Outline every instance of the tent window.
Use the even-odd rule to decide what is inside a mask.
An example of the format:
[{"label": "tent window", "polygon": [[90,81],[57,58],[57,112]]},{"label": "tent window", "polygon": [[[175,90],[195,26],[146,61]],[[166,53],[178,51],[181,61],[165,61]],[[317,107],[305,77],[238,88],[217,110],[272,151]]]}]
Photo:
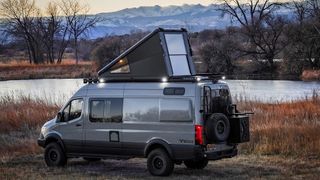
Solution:
[{"label": "tent window", "polygon": [[124,59],[120,59],[117,63],[112,66],[111,69],[110,73],[130,73],[130,69],[129,66],[128,61],[125,57]]},{"label": "tent window", "polygon": [[170,55],[173,54],[186,54],[186,50],[184,42],[183,35],[181,34],[165,34],[165,38],[167,43],[168,49]]},{"label": "tent window", "polygon": [[165,37],[169,54],[171,64],[173,72],[173,75],[180,76],[187,75],[191,75],[187,57],[186,47],[184,41],[183,35],[181,34],[165,34]]},{"label": "tent window", "polygon": [[173,74],[176,75],[190,75],[189,65],[188,64],[187,60],[186,55],[182,55],[172,56],[170,54],[171,66],[172,64]]}]

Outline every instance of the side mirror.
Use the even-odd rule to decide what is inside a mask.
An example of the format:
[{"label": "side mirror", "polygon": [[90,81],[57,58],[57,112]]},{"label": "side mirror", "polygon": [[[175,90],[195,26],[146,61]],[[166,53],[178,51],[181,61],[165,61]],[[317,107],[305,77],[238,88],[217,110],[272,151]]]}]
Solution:
[{"label": "side mirror", "polygon": [[58,112],[57,117],[57,122],[64,122],[64,113],[62,112]]}]

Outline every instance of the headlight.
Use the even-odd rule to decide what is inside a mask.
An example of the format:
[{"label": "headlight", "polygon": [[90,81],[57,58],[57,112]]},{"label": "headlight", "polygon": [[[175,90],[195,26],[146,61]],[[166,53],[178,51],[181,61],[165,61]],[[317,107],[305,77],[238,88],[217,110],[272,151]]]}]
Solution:
[{"label": "headlight", "polygon": [[47,129],[46,127],[42,127],[41,130],[41,134],[44,135],[46,133]]}]

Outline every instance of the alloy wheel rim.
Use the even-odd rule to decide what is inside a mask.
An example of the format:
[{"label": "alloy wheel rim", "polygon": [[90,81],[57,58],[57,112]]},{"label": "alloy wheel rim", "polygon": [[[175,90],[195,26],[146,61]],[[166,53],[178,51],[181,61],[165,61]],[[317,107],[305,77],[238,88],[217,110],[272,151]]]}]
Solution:
[{"label": "alloy wheel rim", "polygon": [[57,161],[58,157],[58,153],[54,150],[52,150],[49,152],[49,156],[50,160],[54,162]]},{"label": "alloy wheel rim", "polygon": [[162,169],[163,165],[163,160],[161,159],[162,158],[156,157],[153,162],[153,164],[156,169]]}]

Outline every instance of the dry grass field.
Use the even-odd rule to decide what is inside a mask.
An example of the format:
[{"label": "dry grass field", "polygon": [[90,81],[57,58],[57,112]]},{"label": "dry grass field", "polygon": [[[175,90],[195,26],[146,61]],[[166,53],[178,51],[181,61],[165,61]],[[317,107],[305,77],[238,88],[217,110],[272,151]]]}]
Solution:
[{"label": "dry grass field", "polygon": [[33,64],[29,64],[27,61],[23,62],[10,61],[10,63],[0,63],[0,80],[11,80],[24,79],[59,78],[78,78],[91,77],[96,76],[96,66],[91,62],[80,62],[79,64],[75,64],[73,59],[66,59],[60,64],[39,64],[37,65]]},{"label": "dry grass field", "polygon": [[[255,112],[251,119],[251,141],[240,146],[240,155],[234,158],[211,162],[205,170],[187,170],[183,165],[177,166],[171,179],[182,179],[186,178],[190,179],[210,179],[214,178],[223,179],[240,179],[257,178],[267,179],[271,178],[276,179],[285,179],[289,178],[304,179],[318,179],[320,174],[320,98],[316,93],[313,98],[294,102],[272,104],[242,100],[238,102],[240,110],[251,110]],[[146,169],[145,159],[117,160],[105,160],[101,162],[89,163],[79,159],[69,161],[68,166],[64,168],[49,168],[45,166],[42,154],[43,150],[37,146],[36,141],[41,125],[46,121],[54,117],[60,106],[50,104],[42,100],[34,100],[29,97],[20,97],[18,102],[12,97],[8,96],[0,98],[0,179],[85,179],[89,178],[100,179],[137,179],[150,177]]]},{"label": "dry grass field", "polygon": [[242,145],[241,148],[244,152],[252,154],[277,155],[279,154],[289,156],[315,156],[320,158],[320,98],[318,94],[314,93],[312,98],[307,100],[303,100],[284,103],[278,103],[272,104],[257,102],[244,101],[237,103],[240,105],[240,109],[245,110],[251,110],[255,113],[252,117],[250,127],[252,137],[250,142]]},{"label": "dry grass field", "polygon": [[208,166],[203,170],[192,170],[188,169],[183,165],[175,165],[175,169],[172,175],[168,177],[152,177],[148,172],[146,166],[146,159],[114,160],[104,160],[100,162],[87,162],[81,159],[74,159],[68,162],[68,166],[61,168],[50,168],[46,167],[42,155],[24,156],[16,157],[9,161],[0,165],[0,179],[76,179],[137,179],[172,179],[176,180],[183,179],[193,180],[200,179],[302,179],[315,180],[319,179],[320,169],[320,161],[309,159],[275,156],[241,155],[233,158],[210,162]]}]

